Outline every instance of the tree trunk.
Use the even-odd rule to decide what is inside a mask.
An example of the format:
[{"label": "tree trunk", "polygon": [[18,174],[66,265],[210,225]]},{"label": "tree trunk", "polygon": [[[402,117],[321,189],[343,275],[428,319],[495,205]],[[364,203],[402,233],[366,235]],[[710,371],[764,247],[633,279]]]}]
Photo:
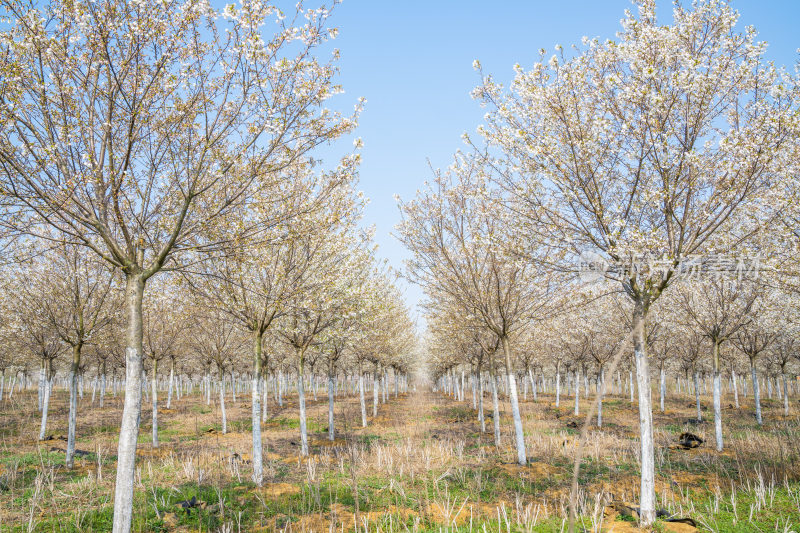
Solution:
[{"label": "tree trunk", "polygon": [[103,359],[102,364],[102,370],[100,382],[100,393],[99,404],[101,408],[104,407],[104,400],[106,389],[106,361],[107,360]]},{"label": "tree trunk", "polygon": [[665,370],[662,362],[660,369],[660,410],[663,414],[665,411],[666,382]]},{"label": "tree trunk", "polygon": [[602,427],[602,412],[603,400],[605,392],[605,376],[604,369],[602,366],[598,377],[598,390],[597,394],[599,395],[598,403],[598,407],[597,422],[598,427]]},{"label": "tree trunk", "polygon": [[515,374],[512,365],[510,344],[507,337],[503,337],[502,342],[505,359],[506,370],[508,377],[508,384],[510,400],[515,431],[515,438],[518,463],[523,466],[527,464],[527,458],[523,427],[518,399],[518,393]]},{"label": "tree trunk", "polygon": [[377,416],[377,412],[379,400],[379,381],[380,379],[378,375],[377,368],[373,375],[373,411],[372,416],[375,417]]},{"label": "tree trunk", "polygon": [[126,370],[125,393],[119,441],[114,504],[113,533],[128,533],[131,528],[133,505],[136,448],[137,444],[141,411],[142,348],[142,300],[146,281],[139,275],[127,275],[126,282],[125,303],[127,324],[126,343]]},{"label": "tree trunk", "polygon": [[735,370],[732,370],[732,379],[734,398],[735,402],[735,406],[737,409],[740,407],[738,390],[738,379]]},{"label": "tree trunk", "polygon": [[159,447],[158,432],[158,403],[157,378],[158,360],[154,359],[153,362],[153,366],[151,382],[152,406],[152,445],[155,449]]},{"label": "tree trunk", "polygon": [[[43,440],[46,435],[46,430],[49,405],[51,390],[49,373],[49,369],[45,371],[46,375],[43,383],[42,400],[42,410],[39,436],[39,440]],[[50,365],[49,360],[48,362],[48,368]]]},{"label": "tree trunk", "polygon": [[758,381],[755,361],[755,357],[750,357],[751,369],[751,376],[753,392],[756,414],[756,419],[759,426],[763,425],[762,413],[760,401],[760,390]]},{"label": "tree trunk", "polygon": [[277,388],[277,398],[279,407],[283,407],[283,381],[282,370],[278,370],[277,384],[276,382]]},{"label": "tree trunk", "polygon": [[365,393],[364,388],[365,388],[363,371],[362,373],[360,370],[358,383],[360,400],[360,407],[361,413],[362,427],[367,427],[367,419],[365,399]]},{"label": "tree trunk", "polygon": [[696,369],[694,372],[694,384],[696,404],[697,420],[702,422],[702,414],[700,397],[699,376]]},{"label": "tree trunk", "polygon": [[642,527],[651,527],[656,518],[655,499],[655,468],[653,430],[649,366],[646,351],[644,332],[646,313],[643,302],[635,302],[633,317],[634,339],[634,355],[636,366],[639,406],[640,441],[641,447],[640,523]]},{"label": "tree trunk", "polygon": [[477,392],[476,387],[477,389],[476,377],[474,373],[472,373],[471,378],[471,382],[472,404],[472,409],[477,409]]},{"label": "tree trunk", "polygon": [[331,442],[335,440],[334,415],[334,395],[335,391],[334,384],[334,371],[331,366],[328,373],[328,438]]},{"label": "tree trunk", "polygon": [[166,408],[171,410],[171,405],[173,394],[174,373],[175,361],[173,358],[170,358],[171,363],[169,376],[168,393],[167,403]]},{"label": "tree trunk", "polygon": [[493,417],[494,439],[495,444],[498,448],[500,445],[500,422],[499,407],[497,389],[497,384],[494,361],[492,361],[490,366],[491,372],[490,376],[491,380],[491,386],[493,406]]},{"label": "tree trunk", "polygon": [[557,367],[556,374],[556,392],[555,407],[560,407],[560,402],[561,382],[561,378],[560,371]]},{"label": "tree trunk", "polygon": [[268,376],[263,375],[264,370],[262,366],[262,375],[260,376],[261,396],[261,418],[262,422],[266,422],[268,417]]},{"label": "tree trunk", "polygon": [[39,375],[38,392],[38,410],[41,412],[43,408],[43,404],[45,383],[46,366],[46,362],[45,358],[42,358],[41,363]]},{"label": "tree trunk", "polygon": [[66,467],[72,469],[74,465],[74,456],[78,401],[77,397],[78,375],[79,370],[82,346],[79,342],[72,347],[73,357],[70,372],[70,396],[68,422],[68,438],[65,461]]},{"label": "tree trunk", "polygon": [[577,368],[574,373],[574,379],[575,383],[574,392],[574,415],[577,416],[579,415],[579,409],[580,387],[580,372]]},{"label": "tree trunk", "polygon": [[300,420],[299,420],[301,443],[301,455],[305,457],[309,455],[306,416],[305,389],[304,378],[304,353],[299,353],[299,361],[297,385],[298,391],[299,413]]},{"label": "tree trunk", "polygon": [[256,331],[254,336],[253,345],[253,358],[252,362],[253,366],[252,387],[251,395],[252,449],[253,481],[257,486],[261,486],[263,481],[263,466],[261,425],[262,411],[260,403],[261,399],[261,392],[260,387],[262,379],[262,332]]},{"label": "tree trunk", "polygon": [[532,396],[534,402],[537,401],[537,387],[531,368],[528,368],[528,376],[530,383]]},{"label": "tree trunk", "polygon": [[227,433],[227,421],[225,405],[225,385],[224,372],[220,371],[221,378],[220,381],[219,392],[220,404],[222,423],[222,433],[225,434]]},{"label": "tree trunk", "polygon": [[720,346],[719,341],[714,340],[713,347],[712,361],[713,379],[713,400],[715,432],[716,448],[717,451],[723,451],[722,417],[721,406],[721,378],[719,360],[719,356]]},{"label": "tree trunk", "polygon": [[481,428],[481,433],[486,433],[486,426],[484,412],[484,400],[483,381],[480,366],[479,366],[477,371],[476,378],[478,382],[478,417]]},{"label": "tree trunk", "polygon": [[[785,417],[789,415],[789,402],[788,395],[789,397],[787,382],[787,378],[785,368],[781,369],[783,392],[784,413]],[[1,392],[2,390],[0,387],[0,397],[2,396]]]}]

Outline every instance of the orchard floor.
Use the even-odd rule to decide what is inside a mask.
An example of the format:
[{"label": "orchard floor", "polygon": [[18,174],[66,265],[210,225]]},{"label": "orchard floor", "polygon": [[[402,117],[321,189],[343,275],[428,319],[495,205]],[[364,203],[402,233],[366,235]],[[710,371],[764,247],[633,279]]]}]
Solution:
[{"label": "orchard floor", "polygon": [[[508,403],[501,404],[501,446],[494,447],[491,418],[487,418],[487,433],[482,435],[470,402],[462,403],[436,393],[419,391],[388,400],[362,430],[357,397],[337,398],[336,419],[339,436],[334,443],[326,441],[327,401],[323,396],[309,404],[310,459],[300,460],[297,403],[293,398],[280,409],[272,402],[264,433],[266,483],[259,489],[250,482],[250,396],[226,399],[229,433],[222,435],[218,406],[207,406],[199,396],[188,396],[159,411],[159,448],[151,447],[151,409],[143,408],[135,493],[134,531],[260,531],[323,532],[360,530],[389,532],[412,531],[565,531],[574,452],[583,416],[573,417],[573,399],[565,396],[557,409],[550,395],[522,402],[529,466],[515,466]],[[713,424],[690,422],[695,415],[693,397],[670,397],[665,413],[654,412],[658,506],[674,516],[693,519],[700,531],[800,531],[800,404],[793,400],[791,417],[783,417],[779,400],[765,400],[765,426],[757,428],[749,400],[736,410],[724,399],[726,450],[718,454],[709,442],[692,451],[676,448],[678,435],[687,430],[713,442]],[[0,403],[0,531],[109,531],[112,518],[116,444],[122,399],[108,398],[104,409],[92,404],[88,393],[80,404],[77,449],[85,452],[71,471],[63,467],[67,414],[66,391],[55,391],[46,432],[53,439],[37,443],[39,420],[34,389]],[[604,402],[604,428],[590,428],[579,478],[581,523],[585,531],[639,531],[628,507],[636,506],[638,481],[636,405],[613,395]],[[654,531],[695,532],[691,525],[658,521]],[[194,497],[199,503],[187,512],[175,504]],[[580,406],[583,414],[590,405],[585,400]]]}]

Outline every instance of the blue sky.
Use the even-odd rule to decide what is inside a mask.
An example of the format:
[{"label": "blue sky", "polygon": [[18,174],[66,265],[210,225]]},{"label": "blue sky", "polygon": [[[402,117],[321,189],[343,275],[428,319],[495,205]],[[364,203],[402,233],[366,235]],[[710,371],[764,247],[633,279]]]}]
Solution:
[{"label": "blue sky", "polygon": [[[473,59],[479,59],[485,70],[503,82],[510,79],[515,62],[527,67],[537,59],[540,47],[552,51],[556,44],[567,46],[579,42],[582,36],[613,38],[626,8],[636,8],[628,0],[494,1],[344,0],[331,19],[340,32],[334,44],[341,52],[341,82],[347,94],[339,102],[353,103],[358,96],[368,100],[357,132],[364,142],[360,187],[371,200],[364,217],[364,225],[375,225],[379,254],[400,270],[409,254],[391,234],[400,217],[394,197],[395,193],[408,201],[431,175],[428,161],[434,168],[447,167],[455,150],[462,148],[461,133],[475,131],[484,112],[469,94],[480,79],[472,68]],[[800,0],[732,0],[732,4],[741,14],[739,26],[754,25],[763,40],[769,42],[768,57],[780,64],[793,66],[800,46],[796,28],[800,20]],[[422,296],[420,288],[403,284],[409,306],[415,306]],[[659,1],[660,20],[667,24],[671,18],[672,3]]]}]

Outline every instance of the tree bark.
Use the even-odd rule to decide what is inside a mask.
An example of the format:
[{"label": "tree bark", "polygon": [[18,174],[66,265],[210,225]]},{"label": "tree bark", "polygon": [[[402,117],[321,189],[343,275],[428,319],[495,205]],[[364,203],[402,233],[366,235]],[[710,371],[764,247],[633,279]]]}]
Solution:
[{"label": "tree bark", "polygon": [[646,313],[643,301],[636,301],[634,307],[633,319],[634,337],[634,355],[636,367],[639,403],[639,415],[641,454],[640,524],[644,527],[650,527],[656,519],[654,443],[651,401],[650,377],[644,333]]},{"label": "tree bark", "polygon": [[579,409],[580,387],[580,370],[576,369],[574,375],[575,386],[574,389],[574,415],[577,416],[579,415]]},{"label": "tree bark", "polygon": [[256,331],[254,336],[253,345],[253,370],[251,398],[252,396],[251,411],[252,433],[252,449],[253,481],[257,486],[261,486],[263,481],[263,465],[261,424],[262,412],[260,403],[261,399],[261,392],[260,388],[262,379],[262,347],[263,335],[261,331]]},{"label": "tree bark", "polygon": [[220,404],[222,423],[222,433],[225,434],[227,433],[227,421],[225,403],[225,383],[224,372],[220,371],[221,376],[219,390]]},{"label": "tree bark", "polygon": [[[784,413],[785,417],[789,415],[789,402],[788,395],[789,397],[787,382],[787,378],[785,368],[781,369],[783,392]],[[2,396],[0,392],[0,397]]]},{"label": "tree bark", "polygon": [[483,381],[480,367],[479,365],[476,377],[478,384],[478,418],[480,423],[481,429],[481,433],[486,433],[486,426],[484,412],[484,400]]},{"label": "tree bark", "polygon": [[172,358],[170,358],[171,365],[170,368],[168,390],[168,395],[166,408],[171,410],[171,405],[173,394],[174,372],[175,364],[175,360]]},{"label": "tree bark", "polygon": [[719,359],[720,344],[718,340],[712,338],[713,342],[712,367],[713,371],[713,399],[716,451],[723,451],[722,415],[721,408],[721,379]]},{"label": "tree bark", "polygon": [[497,387],[497,382],[496,378],[494,361],[492,361],[490,366],[491,372],[491,384],[493,407],[493,417],[494,439],[495,444],[498,448],[500,445],[500,420]]},{"label": "tree bark", "polygon": [[101,408],[104,407],[104,400],[106,389],[106,361],[107,360],[103,359],[102,364],[102,370],[100,382],[100,393],[99,404]]},{"label": "tree bark", "polygon": [[377,368],[373,375],[373,411],[372,416],[375,417],[377,416],[377,412],[379,400],[379,381],[380,379],[378,375]]},{"label": "tree bark", "polygon": [[663,414],[665,410],[666,383],[665,370],[663,364],[660,367],[660,410]]},{"label": "tree bark", "polygon": [[299,407],[301,447],[301,455],[305,457],[309,454],[307,430],[306,417],[305,389],[304,380],[304,354],[301,353],[299,362],[297,383]]},{"label": "tree bark", "polygon": [[699,375],[696,369],[694,372],[694,384],[696,404],[697,420],[702,422],[702,414],[700,396]]},{"label": "tree bark", "polygon": [[157,380],[158,359],[153,359],[153,368],[151,382],[152,406],[152,444],[153,448],[159,448],[158,431],[158,403]]},{"label": "tree bark", "polygon": [[598,407],[597,422],[598,427],[602,427],[602,412],[603,400],[605,392],[605,372],[602,366],[598,378],[598,390],[597,394],[599,395],[598,403]]},{"label": "tree bark", "polygon": [[70,396],[68,422],[68,438],[65,461],[66,467],[72,469],[74,465],[74,456],[78,401],[77,396],[78,376],[81,354],[82,344],[78,343],[72,346],[73,357],[70,372]]},{"label": "tree bark", "polygon": [[261,418],[262,422],[266,422],[268,417],[268,376],[265,376],[263,366],[262,369],[262,375],[260,376],[261,398]]},{"label": "tree bark", "polygon": [[49,373],[50,362],[48,361],[47,365],[48,367],[45,371],[45,378],[43,383],[41,417],[41,420],[39,436],[39,440],[43,440],[46,435],[46,431],[51,389],[52,387],[50,386],[51,380]]},{"label": "tree bark", "polygon": [[753,391],[756,414],[756,419],[759,426],[763,425],[762,413],[760,399],[760,390],[758,381],[755,361],[755,357],[750,357],[751,369],[751,376]]},{"label": "tree bark", "polygon": [[46,363],[46,359],[42,357],[39,375],[38,392],[38,410],[41,412],[43,408],[44,391],[45,385]]},{"label": "tree bark", "polygon": [[129,274],[126,278],[125,309],[127,322],[126,345],[126,370],[125,393],[121,426],[118,445],[118,454],[114,506],[113,533],[128,533],[131,529],[133,502],[136,451],[141,411],[142,381],[142,340],[143,336],[142,321],[142,302],[145,285],[145,281],[142,276]]},{"label": "tree bark", "polygon": [[367,419],[365,398],[365,394],[364,387],[365,389],[364,380],[364,376],[360,370],[358,384],[359,390],[360,404],[362,427],[367,427]]},{"label": "tree bark", "polygon": [[556,372],[556,385],[555,383],[556,392],[555,407],[560,407],[560,402],[561,382],[561,378],[560,371],[557,367]]},{"label": "tree bark", "polygon": [[329,368],[328,377],[328,438],[331,442],[335,440],[334,415],[334,373],[333,368]]},{"label": "tree bark", "polygon": [[524,432],[518,398],[518,393],[516,379],[512,364],[510,344],[507,337],[503,337],[502,342],[505,359],[506,370],[508,377],[508,383],[510,400],[515,431],[515,438],[518,463],[523,466],[527,464],[527,459]]}]

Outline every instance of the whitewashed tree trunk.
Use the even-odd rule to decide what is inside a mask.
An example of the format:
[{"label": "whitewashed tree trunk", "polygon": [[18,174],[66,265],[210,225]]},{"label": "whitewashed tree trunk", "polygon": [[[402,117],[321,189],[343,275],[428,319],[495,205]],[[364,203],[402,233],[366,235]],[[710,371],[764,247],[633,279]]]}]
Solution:
[{"label": "whitewashed tree trunk", "polygon": [[268,417],[268,379],[262,375],[260,378],[261,396],[261,408],[262,406],[261,418],[262,422],[266,422]]},{"label": "whitewashed tree trunk", "polygon": [[697,371],[695,369],[694,374],[694,384],[696,404],[697,420],[702,422],[702,414],[700,396],[699,376]]},{"label": "whitewashed tree trunk", "polygon": [[716,449],[718,452],[723,450],[722,416],[721,407],[721,378],[719,360],[719,343],[715,341],[713,344],[712,365],[713,375],[713,400]]},{"label": "whitewashed tree trunk", "polygon": [[251,408],[252,458],[253,474],[252,479],[256,486],[261,486],[263,482],[263,452],[261,426],[262,414],[261,401],[262,393],[261,389],[262,377],[262,345],[263,337],[261,331],[256,331],[253,341],[253,354],[252,367],[253,373],[251,387]]},{"label": "whitewashed tree trunk", "polygon": [[537,385],[533,375],[532,371],[529,367],[528,370],[528,376],[531,387],[532,397],[533,395],[533,401],[537,401]]},{"label": "whitewashed tree trunk", "polygon": [[278,370],[277,386],[277,390],[278,394],[277,398],[279,407],[283,407],[283,377],[282,370]]},{"label": "whitewashed tree trunk", "polygon": [[42,409],[40,429],[39,436],[39,440],[43,440],[46,435],[47,420],[52,386],[51,385],[52,380],[46,377],[43,384],[43,392]]},{"label": "whitewashed tree trunk", "polygon": [[633,371],[629,372],[629,386],[630,402],[633,403],[634,401],[634,395],[635,389],[633,375]]},{"label": "whitewashed tree trunk", "polygon": [[153,362],[153,366],[151,384],[152,406],[152,445],[155,449],[159,447],[158,430],[158,403],[157,376],[158,360],[154,359]]},{"label": "whitewashed tree trunk", "polygon": [[43,357],[41,364],[39,375],[38,392],[38,410],[41,412],[43,408],[45,378],[46,369],[45,365],[46,363]]},{"label": "whitewashed tree trunk", "polygon": [[126,343],[126,370],[125,393],[121,426],[118,445],[114,508],[113,533],[128,533],[131,529],[133,502],[136,448],[137,444],[141,411],[142,383],[142,303],[145,281],[140,275],[128,275],[126,279],[125,304],[127,324]]},{"label": "whitewashed tree trunk", "polygon": [[750,358],[751,366],[751,377],[756,414],[756,419],[759,426],[763,424],[762,413],[760,399],[760,391],[756,368],[755,360],[754,356]]},{"label": "whitewashed tree trunk", "polygon": [[477,386],[476,379],[474,371],[471,375],[471,382],[472,404],[472,409],[477,409],[477,389],[476,391]]},{"label": "whitewashed tree trunk", "polygon": [[494,370],[494,361],[490,364],[492,369],[491,376],[491,384],[493,408],[493,417],[494,439],[495,444],[498,448],[500,445],[500,420],[497,387],[497,381]]},{"label": "whitewashed tree trunk", "polygon": [[556,392],[555,407],[560,407],[561,380],[561,375],[559,370],[557,368],[556,375],[556,381],[555,386]]},{"label": "whitewashed tree trunk", "polygon": [[373,375],[373,409],[372,416],[375,417],[377,416],[377,412],[379,400],[379,379],[377,371]]},{"label": "whitewashed tree trunk", "polygon": [[598,427],[602,427],[602,412],[603,400],[605,392],[605,374],[604,368],[600,368],[600,373],[598,377],[598,386],[597,393],[599,397],[598,400],[598,404],[597,423]]},{"label": "whitewashed tree trunk", "polygon": [[358,382],[360,401],[360,407],[361,413],[362,427],[367,427],[367,419],[365,397],[365,393],[364,389],[365,387],[364,380],[364,376],[363,372],[359,372],[359,378]]},{"label": "whitewashed tree trunk", "polygon": [[663,414],[665,410],[666,383],[665,370],[663,364],[660,368],[660,410]]},{"label": "whitewashed tree trunk", "polygon": [[328,375],[328,438],[331,442],[335,440],[334,415],[334,396],[335,392],[334,383],[334,374],[333,369],[330,369]]},{"label": "whitewashed tree trunk", "polygon": [[73,358],[70,370],[70,392],[68,422],[68,438],[65,461],[66,467],[71,469],[74,465],[75,435],[76,431],[78,401],[77,394],[79,365],[80,365],[81,348],[80,344],[72,346]]},{"label": "whitewashed tree trunk", "polygon": [[575,383],[574,392],[574,415],[577,416],[579,415],[579,409],[580,387],[580,372],[577,368],[574,373],[574,379]]},{"label": "whitewashed tree trunk", "polygon": [[640,442],[641,446],[640,464],[641,469],[640,506],[640,524],[644,527],[650,527],[654,522],[656,518],[654,440],[652,416],[650,380],[650,375],[644,334],[645,322],[645,310],[641,302],[635,302],[633,318],[634,338],[634,357],[636,365],[639,405]]},{"label": "whitewashed tree trunk", "polygon": [[225,434],[227,433],[227,422],[225,404],[225,383],[224,374],[225,373],[221,372],[221,377],[219,387],[219,392],[220,404],[222,423],[222,433]]},{"label": "whitewashed tree trunk", "polygon": [[481,433],[486,433],[486,427],[484,409],[483,378],[480,371],[480,366],[478,372],[476,376],[478,388],[478,417],[481,429]]},{"label": "whitewashed tree trunk", "polygon": [[174,372],[175,363],[174,359],[171,359],[171,363],[169,376],[168,391],[168,395],[166,408],[171,410],[171,405],[173,394]]},{"label": "whitewashed tree trunk", "polygon": [[735,408],[739,409],[740,405],[739,401],[738,386],[738,378],[736,374],[735,370],[732,370],[732,381],[735,404]]},{"label": "whitewashed tree trunk", "polygon": [[[782,368],[782,379],[783,393],[784,413],[785,417],[789,415],[789,393],[787,383],[787,378],[786,374],[785,369]],[[2,397],[2,392],[1,394],[2,389],[0,387],[0,397]]]},{"label": "whitewashed tree trunk", "polygon": [[300,423],[301,451],[301,455],[305,457],[309,455],[307,428],[305,395],[304,372],[302,357],[301,355],[301,361],[298,370],[298,376],[297,383]]}]

